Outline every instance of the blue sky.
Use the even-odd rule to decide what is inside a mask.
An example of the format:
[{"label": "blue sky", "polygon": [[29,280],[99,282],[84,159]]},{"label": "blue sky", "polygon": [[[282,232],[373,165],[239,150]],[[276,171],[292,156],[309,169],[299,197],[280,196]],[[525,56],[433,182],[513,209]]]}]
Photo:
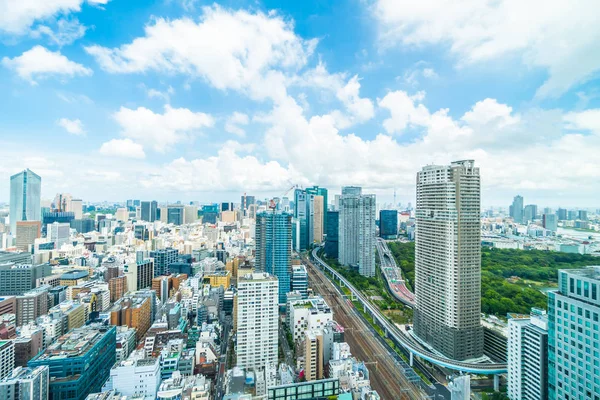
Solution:
[{"label": "blue sky", "polygon": [[599,193],[596,183],[600,174],[600,93],[598,75],[600,68],[600,28],[596,23],[600,9],[591,1],[478,2],[380,0],[228,1],[216,3],[197,0],[126,1],[122,0],[30,0],[31,10],[9,0],[0,0],[0,149],[0,202],[8,199],[8,176],[27,166],[42,176],[44,198],[63,190],[90,201],[148,197],[160,200],[236,200],[243,191],[265,196],[282,194],[291,184],[326,186],[337,192],[341,185],[359,184],[389,202],[395,187],[402,201],[413,199],[415,174],[423,165],[473,157],[481,168],[484,205],[506,205],[517,192],[529,204],[595,207]]}]

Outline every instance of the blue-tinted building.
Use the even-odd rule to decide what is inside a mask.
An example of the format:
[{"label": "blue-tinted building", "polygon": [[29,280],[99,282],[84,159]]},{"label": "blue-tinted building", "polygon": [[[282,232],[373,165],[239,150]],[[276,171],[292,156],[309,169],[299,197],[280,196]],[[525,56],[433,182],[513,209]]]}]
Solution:
[{"label": "blue-tinted building", "polygon": [[49,367],[50,380],[49,389],[50,399],[63,399],[84,400],[88,394],[101,391],[103,385],[109,377],[111,368],[116,360],[116,326],[91,325],[85,327],[73,329],[68,333],[60,337],[44,351],[29,361],[28,366],[34,368],[45,365]]},{"label": "blue-tinted building", "polygon": [[10,177],[10,230],[13,235],[16,233],[16,221],[41,221],[41,177],[27,169]]},{"label": "blue-tinted building", "polygon": [[548,293],[548,395],[549,400],[568,399],[600,399],[600,265],[586,268],[571,270],[558,270],[558,289]]},{"label": "blue-tinted building", "polygon": [[292,241],[292,215],[288,213],[273,212],[272,211],[258,213],[256,220],[256,231],[255,238],[256,248],[255,269],[260,272],[265,272],[277,276],[279,283],[279,304],[286,304],[286,295],[290,290],[291,249]]},{"label": "blue-tinted building", "polygon": [[150,257],[154,259],[154,276],[170,275],[170,265],[178,261],[178,256],[179,254],[177,249],[169,248],[150,252]]},{"label": "blue-tinted building", "polygon": [[155,201],[142,201],[140,207],[140,216],[143,221],[152,222],[157,221],[158,203]]},{"label": "blue-tinted building", "polygon": [[306,299],[308,296],[308,275],[307,271],[306,266],[302,265],[296,265],[292,267],[291,286],[291,291],[297,291],[302,294],[302,298]]},{"label": "blue-tinted building", "polygon": [[70,221],[70,227],[78,232],[83,234],[94,231],[95,229],[95,223],[93,219],[89,218],[85,218],[83,219],[74,219]]},{"label": "blue-tinted building", "polygon": [[338,257],[339,220],[339,211],[328,211],[326,219],[327,219],[327,225],[325,247],[325,252],[328,257],[337,259]]},{"label": "blue-tinted building", "polygon": [[182,225],[184,222],[184,206],[168,206],[167,211],[167,223],[177,225]]},{"label": "blue-tinted building", "polygon": [[60,223],[71,223],[75,218],[75,212],[64,212],[45,212],[42,216],[42,233],[46,234],[47,230],[47,225],[57,222]]},{"label": "blue-tinted building", "polygon": [[380,237],[387,239],[396,239],[398,235],[398,214],[397,210],[380,210]]}]

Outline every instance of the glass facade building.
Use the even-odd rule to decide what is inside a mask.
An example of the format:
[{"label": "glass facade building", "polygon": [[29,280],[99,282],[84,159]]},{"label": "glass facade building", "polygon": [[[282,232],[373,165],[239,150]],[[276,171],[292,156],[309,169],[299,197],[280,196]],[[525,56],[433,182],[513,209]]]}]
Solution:
[{"label": "glass facade building", "polygon": [[155,201],[142,201],[140,207],[140,218],[144,221],[149,222],[153,222],[157,220],[157,215],[158,203]]},{"label": "glass facade building", "polygon": [[335,397],[340,394],[339,379],[335,378],[336,379],[325,379],[314,381],[296,383],[268,388],[268,400],[274,400],[301,399],[315,399]]},{"label": "glass facade building", "polygon": [[292,215],[288,213],[272,212],[270,211],[257,214],[255,239],[256,245],[256,259],[255,268],[257,271],[264,272],[274,275],[279,279],[279,304],[286,304],[286,295],[290,290],[291,249],[292,233]]},{"label": "glass facade building", "polygon": [[338,257],[339,219],[339,211],[328,211],[326,219],[327,221],[327,225],[325,247],[325,252],[328,257],[337,259]]},{"label": "glass facade building", "polygon": [[10,232],[16,234],[16,221],[41,221],[41,177],[27,169],[10,177]]},{"label": "glass facade building", "polygon": [[558,289],[548,293],[548,396],[549,400],[568,399],[600,399],[600,266],[594,266],[583,269],[571,270],[559,270],[558,277]]},{"label": "glass facade building", "polygon": [[169,248],[150,252],[150,257],[154,259],[154,276],[170,275],[170,264],[177,262],[179,253],[177,249]]},{"label": "glass facade building", "polygon": [[397,210],[381,210],[379,215],[380,223],[380,237],[387,239],[393,239],[397,238],[398,234],[398,214]]}]

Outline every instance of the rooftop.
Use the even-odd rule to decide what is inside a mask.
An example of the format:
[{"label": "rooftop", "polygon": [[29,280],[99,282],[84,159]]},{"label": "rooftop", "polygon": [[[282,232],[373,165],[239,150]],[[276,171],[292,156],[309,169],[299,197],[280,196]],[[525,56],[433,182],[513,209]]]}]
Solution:
[{"label": "rooftop", "polygon": [[565,272],[569,274],[570,275],[575,275],[595,280],[600,280],[600,266],[589,266],[589,267],[578,269],[560,270],[560,272]]},{"label": "rooftop", "polygon": [[59,338],[42,353],[33,360],[40,361],[61,359],[77,357],[84,355],[96,345],[112,327],[99,327],[97,328],[84,327],[74,329]]},{"label": "rooftop", "polygon": [[74,271],[71,271],[63,274],[60,278],[62,280],[75,280],[84,278],[89,276],[89,274],[87,270],[78,270]]}]

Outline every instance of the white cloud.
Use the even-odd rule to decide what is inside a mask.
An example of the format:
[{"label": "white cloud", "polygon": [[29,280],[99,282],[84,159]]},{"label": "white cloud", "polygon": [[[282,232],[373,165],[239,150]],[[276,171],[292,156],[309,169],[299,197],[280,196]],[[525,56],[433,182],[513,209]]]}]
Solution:
[{"label": "white cloud", "polygon": [[566,114],[564,118],[568,129],[573,130],[590,131],[600,136],[600,109],[590,109],[580,112],[571,112]]},{"label": "white cloud", "polygon": [[107,142],[103,143],[99,150],[100,154],[107,156],[122,157],[128,158],[141,159],[145,158],[145,154],[143,148],[140,144],[136,143],[130,139],[126,138],[127,139],[113,139]]},{"label": "white cloud", "polygon": [[36,84],[35,79],[43,79],[49,76],[73,77],[77,75],[88,76],[93,74],[92,70],[70,60],[58,51],[54,52],[48,50],[44,47],[38,45],[18,56],[13,58],[3,57],[2,64],[7,68],[15,70],[19,77],[30,82],[32,84]]},{"label": "white cloud", "polygon": [[145,146],[151,147],[158,152],[164,152],[176,144],[191,139],[194,134],[198,132],[203,128],[214,126],[214,120],[210,115],[199,112],[193,112],[185,108],[176,108],[166,105],[164,114],[158,114],[144,107],[138,107],[136,110],[123,107],[113,115],[115,119],[122,129],[122,135],[143,144]]},{"label": "white cloud", "polygon": [[170,86],[164,91],[162,91],[157,89],[149,88],[146,90],[146,94],[148,98],[157,98],[162,99],[166,102],[168,103],[170,102],[170,98],[174,93],[175,95],[175,89],[171,86]]},{"label": "white cloud", "polygon": [[76,18],[70,20],[64,19],[60,19],[57,23],[56,31],[50,27],[45,25],[41,25],[31,32],[31,37],[38,38],[43,35],[47,36],[51,43],[61,46],[67,45],[84,36],[87,29],[84,25],[80,23],[78,19]]},{"label": "white cloud", "polygon": [[519,117],[512,116],[513,108],[507,105],[498,103],[496,99],[487,98],[482,101],[477,102],[473,107],[471,111],[466,112],[461,119],[472,125],[483,125],[488,124],[491,122],[497,122],[501,127],[519,122]]},{"label": "white cloud", "polygon": [[112,73],[137,73],[151,70],[169,73],[177,73],[202,77],[215,87],[222,90],[231,89],[246,92],[255,99],[273,98],[278,99],[286,96],[284,71],[292,71],[305,65],[317,41],[305,41],[293,33],[293,24],[273,13],[265,14],[260,12],[253,14],[246,11],[232,11],[216,6],[204,7],[200,22],[185,18],[173,20],[158,18],[145,27],[145,36],[137,38],[128,44],[112,49],[95,45],[86,48],[87,52],[95,57],[102,68]]},{"label": "white cloud", "polygon": [[590,79],[592,75],[600,69],[600,61],[596,55],[600,52],[600,26],[598,22],[598,3],[593,0],[575,0],[567,2],[559,0],[541,0],[519,1],[508,0],[490,1],[468,0],[464,1],[442,0],[427,0],[416,2],[408,0],[376,0],[374,14],[378,20],[382,43],[387,46],[399,43],[405,46],[446,45],[457,56],[459,65],[496,59],[500,57],[519,54],[526,66],[544,68],[548,73],[548,79],[537,91],[538,97],[559,96],[574,86]]},{"label": "white cloud", "polygon": [[249,118],[246,114],[238,112],[234,112],[231,116],[227,118],[224,128],[227,132],[234,134],[241,137],[245,136],[245,131],[240,125],[244,126],[249,124]]},{"label": "white cloud", "polygon": [[378,100],[378,105],[390,111],[391,117],[383,121],[383,125],[387,133],[402,133],[409,125],[416,126],[425,126],[431,117],[427,108],[419,102],[424,99],[424,93],[420,92],[412,96],[408,95],[408,93],[403,91],[389,92],[383,99]]},{"label": "white cloud", "polygon": [[396,77],[396,80],[400,81],[410,86],[415,87],[420,83],[421,78],[432,80],[439,78],[439,76],[433,68],[428,66],[430,64],[422,60],[416,63],[411,67],[406,70],[402,76]]},{"label": "white cloud", "polygon": [[86,131],[85,130],[82,122],[78,119],[71,120],[66,118],[62,118],[56,123],[63,128],[69,133],[75,135],[85,135]]}]

